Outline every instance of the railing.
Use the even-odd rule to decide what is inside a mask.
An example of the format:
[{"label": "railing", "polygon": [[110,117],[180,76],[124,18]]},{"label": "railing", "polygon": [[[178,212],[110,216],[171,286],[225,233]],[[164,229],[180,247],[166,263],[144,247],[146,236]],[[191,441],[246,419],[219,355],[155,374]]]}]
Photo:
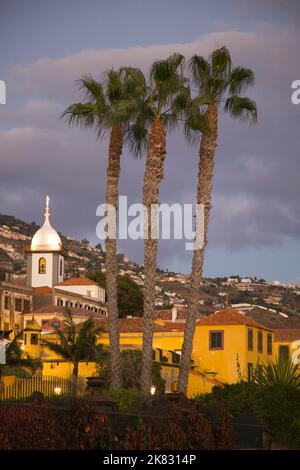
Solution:
[{"label": "railing", "polygon": [[28,401],[34,392],[40,392],[45,398],[66,397],[82,397],[85,392],[84,387],[81,383],[77,383],[72,380],[64,379],[59,377],[49,376],[34,376],[34,377],[23,379],[18,379],[12,384],[4,388],[0,393],[0,402],[15,401]]}]

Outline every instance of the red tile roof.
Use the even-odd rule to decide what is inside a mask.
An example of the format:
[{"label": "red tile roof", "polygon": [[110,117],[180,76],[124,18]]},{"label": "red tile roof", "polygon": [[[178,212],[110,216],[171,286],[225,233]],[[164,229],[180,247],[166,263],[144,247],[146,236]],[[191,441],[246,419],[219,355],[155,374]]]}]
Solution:
[{"label": "red tile roof", "polygon": [[[172,320],[172,309],[158,309],[156,310],[155,311],[154,317],[155,319],[168,320]],[[185,320],[187,316],[187,310],[182,308],[178,308],[177,311],[177,316],[176,320]]]},{"label": "red tile roof", "polygon": [[274,341],[277,342],[291,342],[296,340],[300,340],[300,329],[277,329],[275,330],[274,331],[275,337]]},{"label": "red tile roof", "polygon": [[47,286],[43,286],[41,287],[37,287],[33,288],[33,295],[39,296],[40,295],[48,295],[53,293],[53,289]]},{"label": "red tile roof", "polygon": [[55,285],[58,286],[77,286],[94,285],[98,285],[96,282],[86,277],[81,277],[77,278],[71,278],[57,284]]},{"label": "red tile roof", "polygon": [[165,320],[164,325],[168,330],[175,330],[184,331],[185,327],[185,322],[180,322],[166,321]]},{"label": "red tile roof", "polygon": [[[142,333],[143,329],[143,317],[133,317],[131,318],[119,318],[119,331],[122,333]],[[97,320],[97,326],[101,327],[105,333],[108,331],[108,322],[106,316],[104,318]],[[171,332],[170,328],[165,327],[165,326],[154,323],[154,332]]]},{"label": "red tile roof", "polygon": [[198,321],[197,325],[201,326],[220,325],[243,325],[252,326],[257,328],[270,330],[271,329],[262,325],[250,318],[246,316],[235,308],[225,308],[227,309],[220,310]]}]

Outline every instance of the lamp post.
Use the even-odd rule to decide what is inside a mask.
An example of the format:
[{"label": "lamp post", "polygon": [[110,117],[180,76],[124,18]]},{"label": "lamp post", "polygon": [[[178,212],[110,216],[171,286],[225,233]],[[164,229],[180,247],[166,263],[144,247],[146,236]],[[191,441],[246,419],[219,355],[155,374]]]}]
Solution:
[{"label": "lamp post", "polygon": [[156,387],[153,385],[152,384],[150,391],[151,395],[150,404],[151,408],[153,405],[153,398],[154,396],[156,391]]},{"label": "lamp post", "polygon": [[61,394],[62,389],[61,388],[60,386],[56,386],[54,389],[54,392],[56,396],[60,396]]}]

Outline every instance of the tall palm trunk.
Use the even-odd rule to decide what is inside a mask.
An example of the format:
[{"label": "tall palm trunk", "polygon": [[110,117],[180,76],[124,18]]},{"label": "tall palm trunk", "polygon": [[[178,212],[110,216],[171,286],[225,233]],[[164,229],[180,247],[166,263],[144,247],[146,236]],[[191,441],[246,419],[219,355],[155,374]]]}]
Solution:
[{"label": "tall palm trunk", "polygon": [[72,371],[73,378],[77,380],[78,376],[79,368],[79,364],[78,362],[74,362],[73,365],[73,373]]},{"label": "tall palm trunk", "polygon": [[[116,253],[116,237],[110,239],[107,237],[105,242],[106,260],[106,277],[107,299],[108,323],[109,332],[110,354],[111,386],[116,389],[121,387],[121,361],[119,343],[118,307],[117,302],[117,276],[118,274]],[[106,203],[117,209],[118,203],[118,191],[120,171],[120,157],[122,152],[123,142],[123,135],[122,130],[119,126],[114,126],[111,131],[110,137],[107,176]]]},{"label": "tall palm trunk", "polygon": [[199,155],[199,165],[197,191],[197,204],[204,204],[204,246],[200,249],[194,250],[192,263],[191,278],[190,299],[188,303],[188,314],[186,322],[182,352],[178,386],[178,391],[183,393],[187,392],[191,358],[193,346],[193,342],[197,312],[197,308],[199,304],[200,290],[203,268],[205,252],[207,241],[208,226],[211,207],[211,201],[213,181],[214,160],[217,143],[217,106],[214,104],[210,104],[205,114],[206,119],[209,126],[209,131],[202,136],[201,141]]},{"label": "tall palm trunk", "polygon": [[152,366],[153,360],[152,353],[153,331],[155,303],[155,292],[157,261],[157,252],[158,242],[157,238],[151,239],[151,234],[155,234],[157,229],[157,219],[151,219],[151,209],[154,204],[159,204],[159,189],[160,183],[163,178],[163,172],[166,149],[166,135],[164,126],[160,119],[156,119],[152,126],[148,141],[146,167],[144,178],[143,199],[143,203],[147,210],[148,225],[147,236],[144,242],[144,273],[145,277],[144,286],[144,305],[143,328],[142,365],[142,371],[141,384],[142,392],[146,395],[150,394],[152,382]]}]

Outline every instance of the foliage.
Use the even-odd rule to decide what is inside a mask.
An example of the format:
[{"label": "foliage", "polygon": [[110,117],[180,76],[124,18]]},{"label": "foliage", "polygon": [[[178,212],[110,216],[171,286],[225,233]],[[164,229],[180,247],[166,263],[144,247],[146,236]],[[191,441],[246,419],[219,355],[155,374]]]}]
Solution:
[{"label": "foliage", "polygon": [[18,367],[6,366],[2,373],[3,376],[14,376],[20,378],[25,378],[23,379],[31,378],[32,376],[29,371],[24,368]]},{"label": "foliage", "polygon": [[73,372],[74,377],[78,377],[78,366],[80,361],[96,361],[99,363],[104,361],[105,351],[102,345],[98,344],[98,339],[101,333],[101,329],[95,326],[92,316],[78,326],[74,321],[71,312],[67,309],[65,309],[64,316],[64,325],[63,329],[55,328],[55,331],[58,337],[58,342],[52,342],[48,340],[44,340],[45,344],[53,351],[62,357],[68,359],[72,362],[74,367]]},{"label": "foliage", "polygon": [[212,425],[211,421],[203,415],[199,406],[183,396],[179,403],[172,404],[166,400],[163,413],[155,404],[148,411],[136,416],[121,414],[108,417],[96,411],[85,402],[81,400],[75,400],[71,402],[65,402],[63,407],[58,406],[56,402],[45,402],[41,404],[26,404],[2,405],[0,409],[0,449],[37,449],[41,450],[70,449],[104,449],[108,450],[117,449],[135,450],[144,449],[172,450],[225,449],[234,448],[234,436],[228,411],[224,408],[224,416],[217,427]]},{"label": "foliage", "polygon": [[145,397],[140,391],[135,388],[124,388],[116,390],[109,389],[107,393],[112,398],[117,402],[117,409],[121,412],[132,412],[145,403]]},{"label": "foliage", "polygon": [[[134,389],[140,391],[141,389],[141,382],[142,360],[142,355],[141,351],[130,350],[121,352],[122,364],[122,381],[124,389]],[[161,376],[161,366],[158,362],[153,362],[152,371],[152,383],[156,388],[156,394],[164,393],[164,381]],[[103,373],[105,374],[106,378],[106,384],[109,389],[110,384],[109,371],[109,361],[107,361],[103,369]]]},{"label": "foliage", "polygon": [[214,426],[209,419],[201,412],[201,408],[191,401],[182,396],[180,401],[172,405],[169,411],[165,414],[156,409],[155,403],[152,408],[152,418],[138,421],[136,427],[128,426],[126,429],[124,441],[124,448],[128,450],[139,449],[166,449],[170,450],[231,449],[235,448],[235,435],[228,411],[225,406],[220,407],[220,421],[218,425]]},{"label": "foliage", "polygon": [[15,375],[16,377],[25,378],[30,375],[29,371],[34,372],[41,367],[41,360],[31,358],[28,354],[23,352],[21,348],[20,342],[20,338],[22,338],[23,332],[27,330],[25,329],[15,336],[13,340],[6,345],[6,364],[0,364],[0,383],[1,381],[1,375]]},{"label": "foliage", "polygon": [[[143,293],[141,287],[139,286],[132,280],[127,276],[118,276],[117,283],[118,294],[117,295],[119,317],[125,317],[129,315],[134,316],[141,316],[143,312]],[[88,273],[88,277],[98,283],[99,286],[106,289],[106,283],[105,274],[100,271],[95,272]]]},{"label": "foliage", "polygon": [[227,384],[222,387],[214,387],[212,393],[208,394],[196,395],[195,400],[201,404],[216,404],[225,403],[232,415],[237,419],[243,412],[253,412],[257,418],[266,428],[273,440],[287,447],[300,449],[300,390],[294,384],[288,383],[275,383],[260,385],[256,383],[241,382],[234,384]]},{"label": "foliage", "polygon": [[269,360],[267,364],[263,364],[256,367],[254,374],[254,379],[258,384],[263,386],[268,385],[284,385],[293,386],[300,389],[300,376],[298,366],[292,362],[290,358],[282,359],[278,358],[275,362],[270,361]]},{"label": "foliage", "polygon": [[3,405],[0,408],[0,449],[28,449],[37,450],[78,449],[109,449],[113,448],[116,437],[108,424],[106,417],[100,414],[96,414],[86,403],[80,401],[76,401],[63,408],[54,407],[50,403],[23,405],[25,404]]}]

